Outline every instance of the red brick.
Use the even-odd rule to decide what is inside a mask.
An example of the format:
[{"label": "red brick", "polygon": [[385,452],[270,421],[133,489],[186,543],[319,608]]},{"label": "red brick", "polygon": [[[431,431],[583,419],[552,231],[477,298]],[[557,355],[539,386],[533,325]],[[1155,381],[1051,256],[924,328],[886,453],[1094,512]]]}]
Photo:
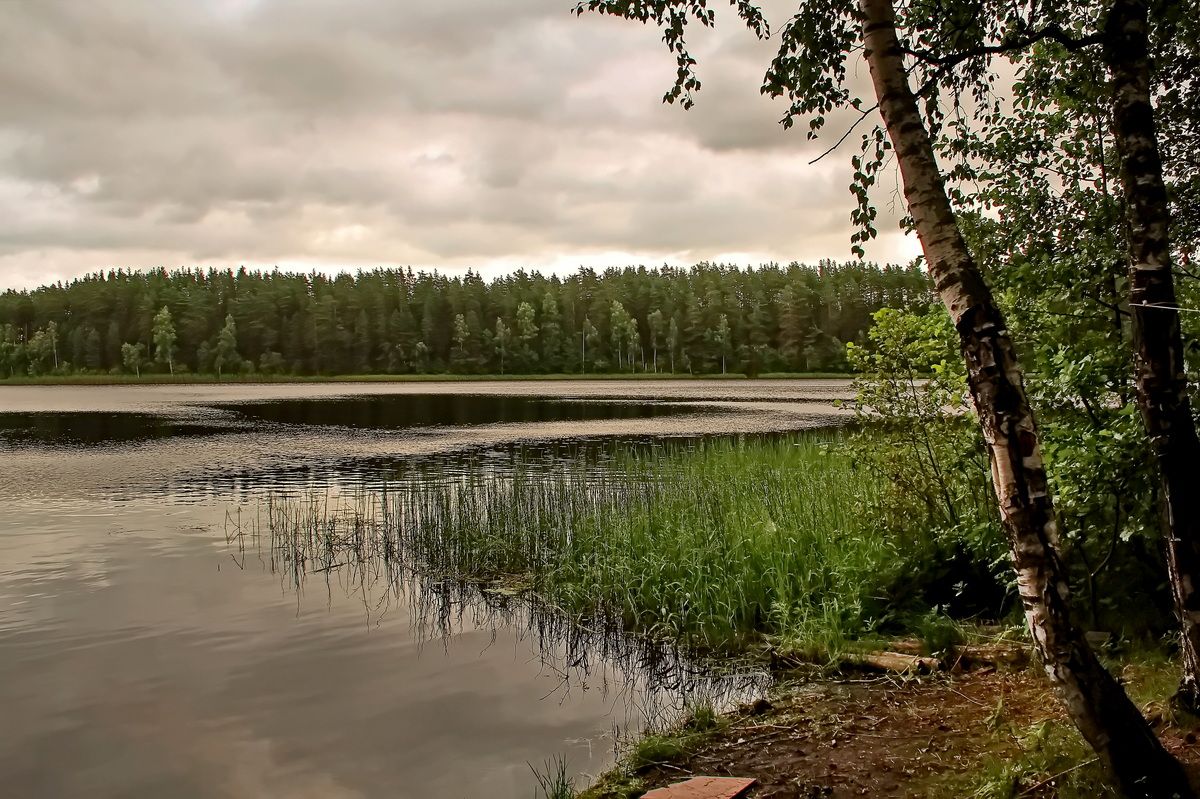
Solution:
[{"label": "red brick", "polygon": [[643,799],[733,799],[742,795],[755,783],[755,779],[745,778],[698,777],[663,788],[656,789],[645,794]]}]

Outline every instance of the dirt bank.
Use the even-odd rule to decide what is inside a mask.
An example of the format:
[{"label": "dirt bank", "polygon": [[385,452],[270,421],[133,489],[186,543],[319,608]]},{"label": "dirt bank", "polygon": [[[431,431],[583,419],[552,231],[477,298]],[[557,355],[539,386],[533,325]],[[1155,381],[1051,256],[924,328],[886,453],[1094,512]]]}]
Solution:
[{"label": "dirt bank", "polygon": [[[818,681],[786,679],[767,701],[741,708],[728,716],[691,727],[632,754],[623,768],[611,773],[583,796],[593,799],[639,796],[642,791],[676,782],[693,774],[755,777],[759,783],[747,796],[847,799],[851,797],[1116,797],[1036,669],[1012,672],[990,671],[916,678],[862,676]],[[1161,703],[1149,702],[1144,708],[1157,722],[1165,744],[1195,771],[1200,771],[1193,720],[1162,719]],[[1125,676],[1146,682],[1163,682],[1158,674],[1140,673],[1132,666]]]}]

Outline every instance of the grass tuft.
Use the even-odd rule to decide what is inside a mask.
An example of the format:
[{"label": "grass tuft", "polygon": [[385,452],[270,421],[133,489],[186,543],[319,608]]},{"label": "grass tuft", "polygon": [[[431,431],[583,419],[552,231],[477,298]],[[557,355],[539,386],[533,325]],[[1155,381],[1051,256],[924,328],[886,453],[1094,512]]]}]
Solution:
[{"label": "grass tuft", "polygon": [[566,758],[562,756],[555,756],[546,761],[542,771],[530,764],[536,783],[534,799],[574,799],[576,793],[574,782],[569,776]]}]

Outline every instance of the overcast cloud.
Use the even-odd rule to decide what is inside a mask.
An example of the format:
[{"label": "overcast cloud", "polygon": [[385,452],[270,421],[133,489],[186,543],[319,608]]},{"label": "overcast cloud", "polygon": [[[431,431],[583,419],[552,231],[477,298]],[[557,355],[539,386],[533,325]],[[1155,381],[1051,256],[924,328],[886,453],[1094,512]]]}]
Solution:
[{"label": "overcast cloud", "polygon": [[[544,269],[722,259],[746,263],[849,257],[849,151],[808,166],[823,147],[777,125],[784,106],[760,96],[757,89],[772,50],[726,16],[716,32],[693,33],[704,87],[692,112],[660,103],[675,68],[655,30],[618,20],[570,13],[571,0],[5,0],[0,3],[0,287],[23,287],[110,267],[273,265],[298,268],[385,265],[494,272],[519,266]],[[881,195],[881,238],[867,253],[877,260],[907,261],[916,251],[888,213],[895,177],[887,175]],[[781,25],[790,7],[783,1],[765,4],[770,21]]]}]

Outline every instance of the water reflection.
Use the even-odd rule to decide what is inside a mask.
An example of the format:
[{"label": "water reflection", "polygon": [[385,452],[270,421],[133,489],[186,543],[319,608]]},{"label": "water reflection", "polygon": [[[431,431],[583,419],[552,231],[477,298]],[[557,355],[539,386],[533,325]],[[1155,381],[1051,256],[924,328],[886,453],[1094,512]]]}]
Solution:
[{"label": "water reflection", "polygon": [[296,399],[224,404],[220,407],[248,418],[278,423],[391,430],[444,426],[463,426],[504,423],[529,423],[647,418],[696,413],[698,406],[647,401],[586,400],[479,394],[429,395],[400,394],[368,397]]},{"label": "water reflection", "polygon": [[[413,512],[424,489],[432,487],[415,479],[403,484],[345,495],[334,492],[266,497],[251,508],[241,506],[226,515],[224,530],[229,557],[240,569],[256,569],[275,575],[284,591],[293,593],[297,600],[315,590],[329,601],[336,595],[358,603],[366,627],[377,627],[397,609],[408,617],[414,641],[443,647],[465,630],[514,633],[556,682],[542,700],[567,701],[573,692],[598,689],[619,732],[669,728],[687,708],[703,702],[722,710],[762,694],[771,679],[755,664],[708,660],[671,643],[628,632],[620,615],[596,609],[584,617],[569,616],[534,594],[524,574],[480,581],[440,553],[421,549],[421,540],[429,535]],[[453,482],[457,494],[471,490],[477,471],[468,478],[434,477]],[[578,476],[578,464],[568,466]]]},{"label": "water reflection", "polygon": [[196,419],[176,419],[147,413],[125,412],[114,413],[100,412],[0,412],[0,442],[15,446],[32,444],[47,445],[57,448],[111,444],[124,444],[178,437],[204,437],[246,429],[247,425],[222,424]]},{"label": "water reflection", "polygon": [[358,430],[410,430],[439,427],[464,427],[491,424],[527,424],[642,419],[697,414],[703,406],[653,401],[623,401],[473,394],[399,394],[352,397],[296,398],[181,406],[157,413],[130,410],[114,411],[0,411],[0,441],[15,445],[35,443],[57,446],[123,444],[173,437],[214,435],[225,432],[247,431],[270,425],[348,428]]},{"label": "water reflection", "polygon": [[[685,451],[715,436],[680,436],[667,439],[647,436],[595,437],[540,441],[521,441],[490,446],[469,446],[457,450],[407,455],[316,459],[307,462],[245,468],[227,467],[185,475],[169,484],[169,494],[180,499],[217,498],[254,503],[266,493],[276,496],[300,496],[333,489],[341,493],[425,485],[481,474],[498,476],[511,475],[518,469],[548,476],[568,470],[603,475],[617,457],[647,457],[671,451]],[[730,438],[747,439],[757,436],[736,434]]]},{"label": "water reflection", "polygon": [[[527,764],[563,752],[573,771],[595,773],[611,762],[612,728],[671,718],[687,698],[710,694],[720,703],[754,690],[761,675],[714,673],[686,653],[624,633],[617,619],[566,620],[512,585],[477,586],[433,565],[371,551],[362,538],[352,559],[285,558],[264,524],[266,503],[314,495],[332,504],[384,488],[421,495],[425,487],[462,481],[471,473],[553,479],[566,471],[601,481],[615,459],[732,433],[764,434],[827,423],[832,409],[785,402],[812,394],[808,386],[750,384],[458,386],[246,386],[79,389],[0,387],[0,701],[0,793],[18,796],[161,797],[529,797],[533,789]],[[508,399],[480,401],[457,396],[486,390]],[[743,409],[713,409],[715,395]],[[645,402],[613,401],[613,391]]]}]

